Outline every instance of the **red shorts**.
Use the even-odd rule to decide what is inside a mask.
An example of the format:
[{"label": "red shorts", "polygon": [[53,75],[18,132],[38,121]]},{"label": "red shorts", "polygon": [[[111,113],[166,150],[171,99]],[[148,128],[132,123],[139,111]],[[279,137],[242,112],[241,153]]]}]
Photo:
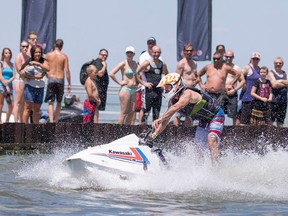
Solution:
[{"label": "red shorts", "polygon": [[94,121],[94,116],[96,108],[97,108],[96,103],[97,102],[91,101],[90,101],[86,99],[84,102],[83,117],[83,123],[89,123]]},{"label": "red shorts", "polygon": [[141,110],[142,101],[141,96],[142,98],[142,91],[137,90],[136,93],[136,98],[135,111],[138,112]]}]

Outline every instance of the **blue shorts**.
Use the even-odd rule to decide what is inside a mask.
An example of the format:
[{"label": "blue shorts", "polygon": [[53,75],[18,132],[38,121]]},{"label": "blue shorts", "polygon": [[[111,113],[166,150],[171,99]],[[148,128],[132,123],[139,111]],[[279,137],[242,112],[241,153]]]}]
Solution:
[{"label": "blue shorts", "polygon": [[41,104],[43,103],[44,93],[44,88],[36,88],[31,86],[27,84],[25,84],[24,93],[24,98],[25,102],[29,102]]}]

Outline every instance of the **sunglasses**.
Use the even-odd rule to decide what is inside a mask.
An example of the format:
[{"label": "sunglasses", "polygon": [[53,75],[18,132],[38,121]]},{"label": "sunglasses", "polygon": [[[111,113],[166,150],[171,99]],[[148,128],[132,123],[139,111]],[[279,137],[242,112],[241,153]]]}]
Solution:
[{"label": "sunglasses", "polygon": [[261,59],[257,58],[253,58],[251,59],[257,61],[258,60],[259,61]]},{"label": "sunglasses", "polygon": [[25,45],[20,46],[23,48],[28,48],[28,44],[27,46]]},{"label": "sunglasses", "polygon": [[108,55],[106,54],[99,54],[104,57],[108,57]]},{"label": "sunglasses", "polygon": [[220,60],[222,58],[213,58],[214,62],[216,60]]},{"label": "sunglasses", "polygon": [[34,41],[35,41],[39,38],[35,37],[37,38],[29,38]]},{"label": "sunglasses", "polygon": [[129,51],[127,52],[125,53],[127,54],[133,54],[133,52]]},{"label": "sunglasses", "polygon": [[273,64],[278,65],[282,65],[284,63],[280,62],[276,62]]},{"label": "sunglasses", "polygon": [[233,59],[235,57],[233,56],[224,56],[228,59]]}]

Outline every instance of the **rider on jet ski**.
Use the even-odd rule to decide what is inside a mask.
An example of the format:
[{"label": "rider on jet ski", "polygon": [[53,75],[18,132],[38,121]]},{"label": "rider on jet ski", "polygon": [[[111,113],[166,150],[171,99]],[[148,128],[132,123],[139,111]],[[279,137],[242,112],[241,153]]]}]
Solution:
[{"label": "rider on jet ski", "polygon": [[199,125],[196,130],[195,143],[205,145],[209,147],[211,154],[212,163],[215,163],[219,155],[218,146],[220,143],[220,138],[222,134],[225,118],[224,111],[220,108],[220,104],[209,95],[201,90],[184,86],[183,79],[178,73],[171,73],[166,75],[165,75],[157,86],[163,89],[163,93],[162,95],[168,102],[168,109],[163,115],[154,121],[152,125],[155,131],[149,135],[145,141],[147,145],[153,145],[153,141],[166,127],[171,117],[177,112],[179,112],[185,116],[190,116],[194,120],[199,120]]}]

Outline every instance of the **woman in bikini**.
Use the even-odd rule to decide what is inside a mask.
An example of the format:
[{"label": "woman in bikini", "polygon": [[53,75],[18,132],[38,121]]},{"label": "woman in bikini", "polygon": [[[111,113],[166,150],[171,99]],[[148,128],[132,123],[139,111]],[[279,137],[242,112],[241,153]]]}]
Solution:
[{"label": "woman in bikini", "polygon": [[14,73],[15,79],[13,82],[13,89],[15,92],[15,98],[13,111],[15,122],[19,122],[22,123],[23,121],[24,101],[24,86],[25,86],[24,82],[23,77],[20,76],[19,71],[22,66],[29,58],[28,54],[27,56],[27,51],[29,46],[28,42],[26,40],[22,40],[20,44],[20,51],[16,57],[15,62],[15,71]]},{"label": "woman in bikini", "polygon": [[[127,57],[126,59],[122,61],[110,72],[110,76],[115,82],[121,86],[119,93],[120,105],[120,109],[121,109],[119,118],[118,119],[118,123],[121,124],[132,124],[132,118],[134,113],[136,96],[135,95],[137,87],[137,77],[136,75],[138,74],[136,61],[132,60],[135,54],[135,50],[133,47],[129,46],[130,47],[127,47],[125,52]],[[116,77],[116,72],[121,71],[122,76],[122,80],[120,82]]]}]

